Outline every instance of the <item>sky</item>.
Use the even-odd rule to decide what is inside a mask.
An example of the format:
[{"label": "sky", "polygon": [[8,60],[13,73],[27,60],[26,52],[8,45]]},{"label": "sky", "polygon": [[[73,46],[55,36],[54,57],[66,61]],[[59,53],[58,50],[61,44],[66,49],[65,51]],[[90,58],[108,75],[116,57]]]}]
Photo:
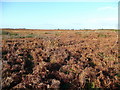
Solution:
[{"label": "sky", "polygon": [[2,23],[1,27],[4,28],[22,28],[39,29],[80,29],[117,29],[118,27],[118,2],[2,2]]}]

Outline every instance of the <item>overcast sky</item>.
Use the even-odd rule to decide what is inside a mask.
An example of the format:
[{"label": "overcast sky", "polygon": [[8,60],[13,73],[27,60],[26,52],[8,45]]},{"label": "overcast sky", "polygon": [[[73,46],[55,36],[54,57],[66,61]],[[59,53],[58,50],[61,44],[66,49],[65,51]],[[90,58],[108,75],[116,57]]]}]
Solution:
[{"label": "overcast sky", "polygon": [[118,27],[118,2],[2,2],[2,27],[5,28],[26,28],[45,29],[55,29],[59,28],[64,29],[82,29],[86,28],[95,29],[107,28],[110,29],[117,29]]}]

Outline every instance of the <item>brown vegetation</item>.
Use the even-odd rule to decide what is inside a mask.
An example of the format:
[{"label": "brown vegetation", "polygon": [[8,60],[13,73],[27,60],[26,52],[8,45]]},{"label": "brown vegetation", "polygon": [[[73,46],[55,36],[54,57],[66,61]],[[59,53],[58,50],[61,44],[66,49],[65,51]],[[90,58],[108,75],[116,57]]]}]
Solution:
[{"label": "brown vegetation", "polygon": [[[73,90],[73,88],[83,88],[87,89],[92,88],[107,88],[116,89],[120,87],[120,63],[118,60],[119,55],[118,52],[118,48],[117,33],[113,31],[70,31],[72,32],[66,31],[43,31],[41,35],[40,33],[42,32],[36,31],[35,32],[31,32],[34,36],[32,37],[28,37],[20,38],[6,39],[6,38],[1,42],[3,42],[2,49],[3,66],[2,71],[2,89],[14,89],[18,88],[31,89],[40,88],[38,89],[57,88],[64,89]],[[10,34],[10,32],[15,33],[14,31],[9,31]],[[16,31],[18,35],[20,32]],[[31,33],[26,33],[29,34]]]}]

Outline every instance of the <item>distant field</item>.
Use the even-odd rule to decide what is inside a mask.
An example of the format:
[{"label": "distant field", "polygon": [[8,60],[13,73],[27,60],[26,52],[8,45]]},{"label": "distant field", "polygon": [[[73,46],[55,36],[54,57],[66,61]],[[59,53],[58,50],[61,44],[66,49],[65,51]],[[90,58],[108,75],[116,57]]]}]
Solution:
[{"label": "distant field", "polygon": [[73,88],[83,88],[87,89],[94,88],[107,88],[116,89],[120,87],[120,63],[118,59],[120,56],[118,52],[118,31],[116,30],[2,30],[2,56],[3,60],[2,76],[3,80],[2,81],[3,89],[14,89],[18,88],[33,89],[37,88],[41,89],[54,88],[73,90]]},{"label": "distant field", "polygon": [[18,30],[12,29],[3,29],[2,32],[2,37],[3,39],[14,38],[25,38],[29,37],[27,38],[34,37],[43,37],[45,35],[46,36],[47,35],[48,37],[49,34],[58,36],[57,35],[59,34],[60,36],[60,33],[65,33],[63,32],[68,33],[81,33],[88,32],[86,33],[91,32],[111,32],[112,31],[117,33],[119,31],[115,30],[110,29],[112,30],[44,30],[40,29],[42,30],[37,30],[25,29],[21,30],[23,29],[16,29]]}]

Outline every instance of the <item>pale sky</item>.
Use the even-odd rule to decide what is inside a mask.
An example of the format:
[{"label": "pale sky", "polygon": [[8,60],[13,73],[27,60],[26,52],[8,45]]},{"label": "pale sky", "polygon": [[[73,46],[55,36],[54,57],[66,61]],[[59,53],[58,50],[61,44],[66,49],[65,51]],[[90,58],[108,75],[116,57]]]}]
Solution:
[{"label": "pale sky", "polygon": [[100,28],[109,29],[117,29],[118,27],[118,2],[1,2],[2,4],[2,28],[22,28],[47,29],[59,29],[57,28],[64,29],[82,29],[86,28],[93,29],[102,29]]}]

